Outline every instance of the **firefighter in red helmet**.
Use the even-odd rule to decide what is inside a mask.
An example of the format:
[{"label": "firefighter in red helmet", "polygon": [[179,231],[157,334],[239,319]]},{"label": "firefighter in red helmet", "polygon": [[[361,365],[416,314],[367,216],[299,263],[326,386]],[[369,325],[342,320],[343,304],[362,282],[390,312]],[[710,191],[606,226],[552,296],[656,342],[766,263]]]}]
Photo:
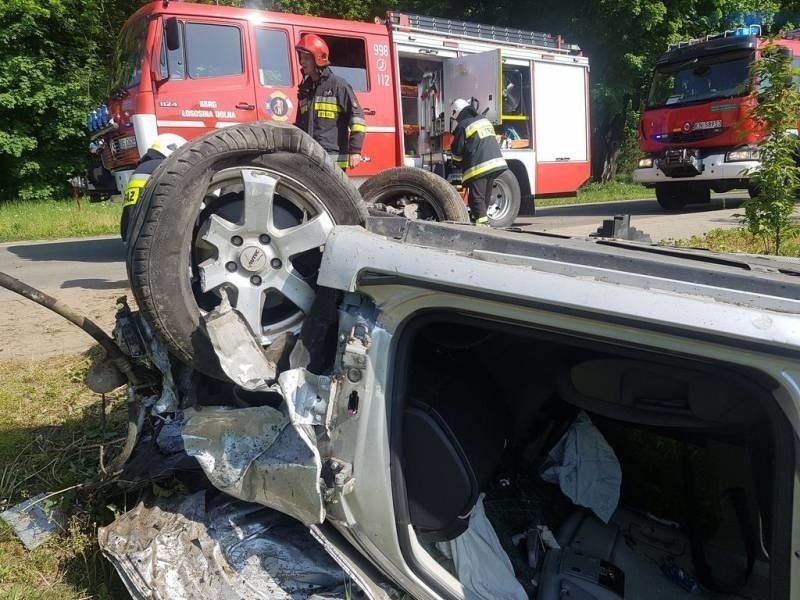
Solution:
[{"label": "firefighter in red helmet", "polygon": [[334,159],[341,168],[356,167],[361,161],[361,153],[366,127],[363,111],[349,82],[331,72],[328,46],[322,38],[314,34],[305,34],[296,46],[297,56],[305,76],[298,89],[298,109],[295,125],[311,135]]}]

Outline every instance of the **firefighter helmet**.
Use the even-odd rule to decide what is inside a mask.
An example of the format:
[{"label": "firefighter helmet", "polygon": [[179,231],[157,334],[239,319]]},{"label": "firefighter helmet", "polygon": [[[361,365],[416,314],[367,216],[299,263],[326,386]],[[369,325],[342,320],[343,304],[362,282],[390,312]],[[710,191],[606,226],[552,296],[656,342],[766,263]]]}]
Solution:
[{"label": "firefighter helmet", "polygon": [[169,133],[165,133],[157,136],[151,144],[148,150],[153,150],[158,152],[164,156],[165,158],[168,157],[181,146],[186,143],[185,139],[178,135]]},{"label": "firefighter helmet", "polygon": [[453,101],[451,105],[451,118],[457,118],[458,116],[466,107],[470,106],[470,102],[462,98],[458,98]]},{"label": "firefighter helmet", "polygon": [[324,67],[330,65],[329,56],[329,49],[327,44],[320,36],[313,34],[307,34],[302,37],[300,41],[296,46],[297,52],[308,52],[314,57],[315,63],[318,67]]}]

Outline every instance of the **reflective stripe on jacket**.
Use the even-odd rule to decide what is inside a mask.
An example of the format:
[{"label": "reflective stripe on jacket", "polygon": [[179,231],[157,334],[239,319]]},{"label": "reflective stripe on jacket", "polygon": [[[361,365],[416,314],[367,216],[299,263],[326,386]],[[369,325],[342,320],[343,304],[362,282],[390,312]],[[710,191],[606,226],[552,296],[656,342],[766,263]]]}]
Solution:
[{"label": "reflective stripe on jacket", "polygon": [[454,133],[454,139],[451,146],[451,151],[454,162],[459,163],[462,168],[462,183],[481,176],[499,172],[507,169],[507,163],[503,158],[500,146],[496,139],[494,127],[491,122],[481,116],[468,116],[460,119]]},{"label": "reflective stripe on jacket", "polygon": [[366,126],[363,111],[350,85],[343,79],[334,74],[328,66],[321,73],[320,79],[315,83],[309,76],[305,78],[298,88],[298,110],[295,125],[307,132],[328,152],[334,154],[357,154],[361,152]]},{"label": "reflective stripe on jacket", "polygon": [[164,160],[163,156],[155,151],[148,151],[143,158],[143,161],[138,164],[131,176],[126,186],[123,196],[123,207],[136,205],[141,194],[142,189],[150,178],[152,173],[160,163]]}]

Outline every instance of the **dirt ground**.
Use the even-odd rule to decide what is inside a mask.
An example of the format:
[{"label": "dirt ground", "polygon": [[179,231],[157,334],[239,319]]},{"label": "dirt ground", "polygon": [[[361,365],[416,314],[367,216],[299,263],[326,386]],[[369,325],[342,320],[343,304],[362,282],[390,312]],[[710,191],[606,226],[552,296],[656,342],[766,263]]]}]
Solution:
[{"label": "dirt ground", "polygon": [[[2,290],[0,294],[0,360],[17,359],[39,359],[84,352],[96,344],[94,340],[80,329],[60,316],[18,295]],[[125,288],[98,290],[70,289],[41,290],[95,321],[110,334],[114,323],[116,299],[126,294],[131,307],[135,306],[131,292]]]}]

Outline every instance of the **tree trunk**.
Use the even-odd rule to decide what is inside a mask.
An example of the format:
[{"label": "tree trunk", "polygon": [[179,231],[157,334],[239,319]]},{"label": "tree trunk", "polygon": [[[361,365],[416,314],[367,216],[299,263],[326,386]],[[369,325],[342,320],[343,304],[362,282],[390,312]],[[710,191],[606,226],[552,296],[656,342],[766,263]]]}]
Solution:
[{"label": "tree trunk", "polygon": [[616,177],[619,157],[624,139],[626,116],[629,99],[627,97],[622,104],[621,109],[603,119],[599,128],[595,130],[593,137],[592,160],[592,175],[594,180],[607,183]]}]

